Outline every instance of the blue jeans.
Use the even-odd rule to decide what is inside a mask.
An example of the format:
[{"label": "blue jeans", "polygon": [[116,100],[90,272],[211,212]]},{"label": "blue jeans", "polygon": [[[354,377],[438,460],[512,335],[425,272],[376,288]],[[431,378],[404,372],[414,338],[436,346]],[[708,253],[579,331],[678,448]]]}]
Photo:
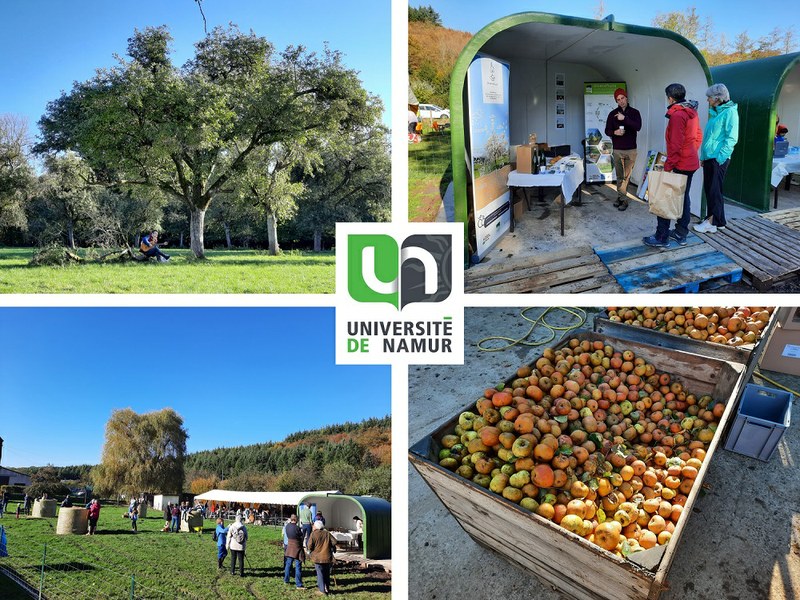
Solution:
[{"label": "blue jeans", "polygon": [[312,524],[302,524],[301,527],[303,534],[303,541],[304,545],[307,545],[309,537],[310,537],[312,530]]},{"label": "blue jeans", "polygon": [[[673,168],[673,172],[687,175],[687,180],[682,215],[676,222],[675,229],[679,236],[684,237],[688,235],[689,231],[688,227],[691,215],[690,210],[690,191],[691,183],[694,171],[685,171]],[[661,242],[668,242],[668,237],[670,224],[670,220],[661,217],[657,217],[657,227],[655,235],[656,239]]]},{"label": "blue jeans", "polygon": [[295,575],[295,583],[298,588],[303,586],[302,582],[301,565],[301,560],[286,556],[285,558],[284,579],[284,583],[290,583],[290,573],[292,569],[292,563],[294,563]]},{"label": "blue jeans", "polygon": [[315,566],[317,578],[317,584],[320,592],[324,593],[328,593],[330,581],[331,565],[330,563],[315,563]]},{"label": "blue jeans", "polygon": [[171,524],[170,531],[179,532],[180,530],[180,517],[178,516],[173,516],[171,520]]},{"label": "blue jeans", "polygon": [[154,247],[144,252],[144,255],[148,257],[154,257],[159,258],[163,257],[166,258],[169,256],[162,252],[158,246],[154,246]]}]

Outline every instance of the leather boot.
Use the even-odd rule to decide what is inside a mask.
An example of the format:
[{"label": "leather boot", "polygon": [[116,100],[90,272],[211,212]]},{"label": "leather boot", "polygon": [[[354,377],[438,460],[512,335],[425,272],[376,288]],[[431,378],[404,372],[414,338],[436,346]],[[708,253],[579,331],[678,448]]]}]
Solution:
[{"label": "leather boot", "polygon": [[628,201],[626,200],[622,200],[624,201],[621,201],[617,208],[618,208],[619,211],[623,211],[627,210],[628,206]]}]

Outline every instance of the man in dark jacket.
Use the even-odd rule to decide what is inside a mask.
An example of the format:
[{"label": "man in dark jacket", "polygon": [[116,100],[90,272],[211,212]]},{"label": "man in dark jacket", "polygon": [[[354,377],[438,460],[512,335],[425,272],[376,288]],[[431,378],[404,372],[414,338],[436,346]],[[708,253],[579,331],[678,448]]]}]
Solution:
[{"label": "man in dark jacket", "polygon": [[303,548],[303,531],[297,524],[297,515],[291,514],[289,523],[285,527],[285,533],[287,541],[285,552],[285,562],[284,583],[290,584],[290,574],[294,563],[295,575],[295,584],[298,589],[305,589],[302,582],[301,565],[301,561],[305,561],[305,556]]},{"label": "man in dark jacket", "polygon": [[610,112],[607,118],[605,129],[605,133],[611,138],[613,147],[613,156],[617,180],[617,199],[614,205],[621,211],[627,210],[628,205],[627,188],[631,173],[637,157],[637,133],[641,128],[642,123],[640,112],[628,104],[627,90],[618,87],[613,94],[618,107]]},{"label": "man in dark jacket", "polygon": [[674,230],[670,231],[670,220],[657,216],[657,227],[655,235],[643,238],[643,244],[654,247],[668,247],[670,238],[675,240],[680,245],[685,245],[690,217],[690,188],[693,174],[700,166],[698,152],[702,139],[696,101],[686,101],[685,96],[686,92],[684,86],[678,83],[673,83],[665,88],[668,106],[666,118],[669,119],[665,134],[667,154],[664,171],[673,171],[687,176],[682,215],[677,221]]}]

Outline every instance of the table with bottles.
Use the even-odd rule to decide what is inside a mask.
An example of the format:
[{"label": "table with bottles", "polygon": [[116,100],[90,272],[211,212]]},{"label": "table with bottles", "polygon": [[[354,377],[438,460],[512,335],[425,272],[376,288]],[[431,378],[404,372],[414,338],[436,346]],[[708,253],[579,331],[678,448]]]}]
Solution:
[{"label": "table with bottles", "polygon": [[575,191],[579,190],[577,205],[580,205],[580,189],[584,179],[583,159],[577,155],[573,154],[561,159],[541,172],[533,174],[521,173],[515,170],[509,173],[507,184],[513,196],[517,187],[523,191],[528,209],[530,210],[530,202],[529,189],[534,188],[539,188],[539,199],[543,201],[543,187],[561,187],[563,199],[560,205],[561,229],[561,235],[564,236],[564,207],[572,202]]}]

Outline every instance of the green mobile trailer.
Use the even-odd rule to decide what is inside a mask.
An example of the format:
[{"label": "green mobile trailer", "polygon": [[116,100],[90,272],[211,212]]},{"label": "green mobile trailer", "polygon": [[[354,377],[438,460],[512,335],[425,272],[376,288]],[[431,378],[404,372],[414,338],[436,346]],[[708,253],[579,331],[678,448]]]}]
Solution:
[{"label": "green mobile trailer", "polygon": [[723,191],[726,198],[756,210],[764,212],[770,210],[770,187],[776,119],[777,115],[788,126],[790,138],[798,141],[800,133],[800,52],[712,67],[711,72],[714,82],[726,84],[732,100],[738,104],[740,123],[739,136],[725,179]]},{"label": "green mobile trailer", "polygon": [[364,557],[368,559],[387,559],[391,557],[391,504],[384,499],[370,496],[352,496],[335,493],[312,493],[303,497],[298,504],[297,511],[304,504],[315,504],[318,511],[322,511],[326,521],[326,528],[354,530],[353,516],[357,516],[362,520],[363,526],[362,538]]},{"label": "green mobile trailer", "polygon": [[[583,82],[626,81],[631,106],[641,111],[643,123],[638,139],[639,154],[631,178],[638,184],[643,174],[648,150],[663,150],[666,124],[664,87],[673,82],[680,82],[687,88],[687,98],[699,100],[701,127],[707,122],[707,112],[704,108],[705,91],[711,82],[710,72],[702,55],[690,41],[668,30],[618,23],[611,16],[601,21],[539,12],[525,12],[504,17],[488,24],[469,41],[457,60],[452,73],[450,90],[451,132],[455,220],[464,224],[464,263],[469,264],[470,241],[475,249],[475,224],[471,222],[473,196],[471,170],[469,107],[467,72],[477,55],[491,56],[509,65],[509,141],[511,145],[527,143],[529,133],[537,132],[539,142],[547,142],[550,146],[570,145],[572,152],[581,153],[584,130]],[[702,211],[702,173],[697,173],[691,187],[692,212],[698,216]],[[562,126],[557,122],[555,104],[557,82],[565,91],[565,114]]]}]

